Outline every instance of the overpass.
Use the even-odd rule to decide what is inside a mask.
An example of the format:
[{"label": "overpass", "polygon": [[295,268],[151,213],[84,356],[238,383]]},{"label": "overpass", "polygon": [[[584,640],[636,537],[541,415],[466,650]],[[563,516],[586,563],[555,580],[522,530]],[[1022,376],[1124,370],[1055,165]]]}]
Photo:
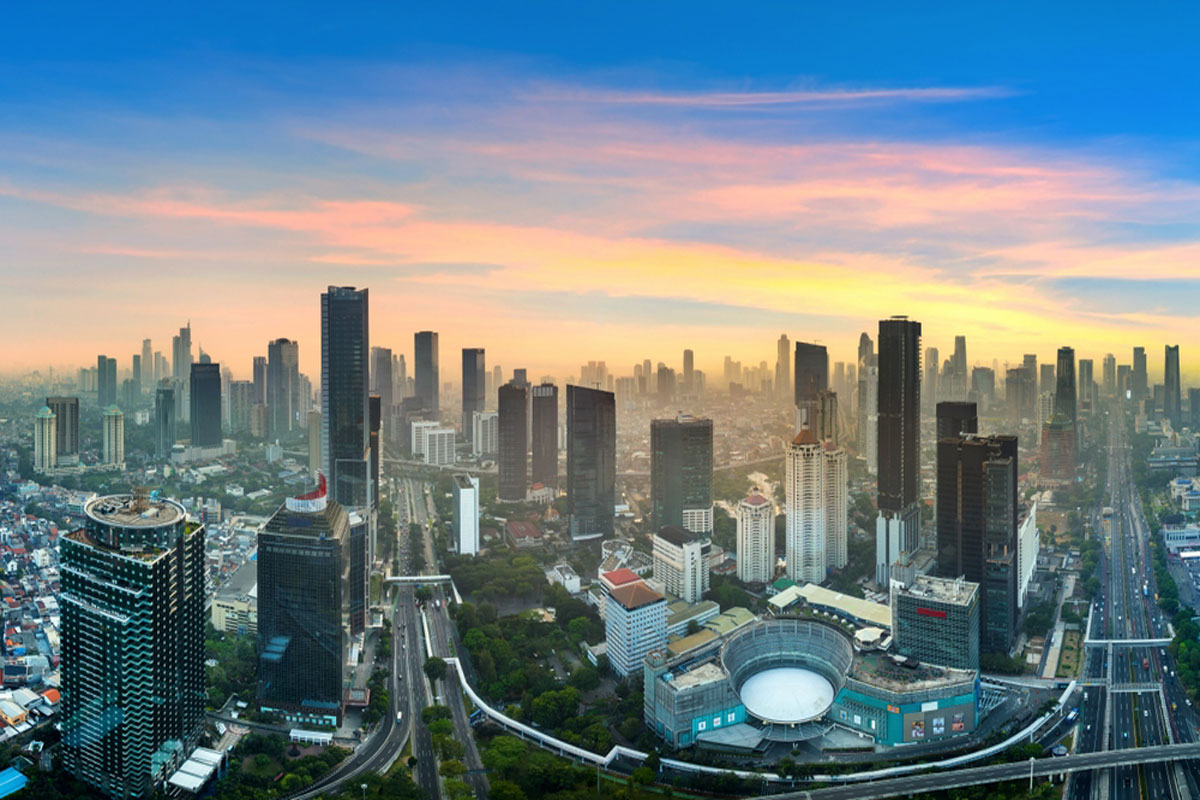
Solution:
[{"label": "overpass", "polygon": [[413,585],[447,583],[450,587],[456,604],[461,605],[463,601],[450,575],[446,574],[439,575],[384,576],[384,583],[400,585]]},{"label": "overpass", "polygon": [[1084,647],[1164,647],[1171,644],[1173,640],[1169,638],[1141,639],[1095,639],[1089,638],[1084,640]]},{"label": "overpass", "polygon": [[772,795],[773,800],[870,800],[957,788],[966,786],[1057,775],[1079,771],[1193,759],[1200,755],[1200,743],[1156,746],[1075,754],[1057,758],[1033,759],[1029,761],[927,773],[843,786],[792,792]]}]

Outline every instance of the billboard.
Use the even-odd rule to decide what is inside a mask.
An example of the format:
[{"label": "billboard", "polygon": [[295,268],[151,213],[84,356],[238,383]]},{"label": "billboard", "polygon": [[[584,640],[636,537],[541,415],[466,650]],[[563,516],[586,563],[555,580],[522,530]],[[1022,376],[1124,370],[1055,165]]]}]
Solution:
[{"label": "billboard", "polygon": [[972,731],[975,726],[975,709],[973,704],[959,704],[938,708],[930,708],[934,703],[927,703],[920,709],[902,714],[902,733],[904,742],[919,742],[951,736],[961,735]]}]

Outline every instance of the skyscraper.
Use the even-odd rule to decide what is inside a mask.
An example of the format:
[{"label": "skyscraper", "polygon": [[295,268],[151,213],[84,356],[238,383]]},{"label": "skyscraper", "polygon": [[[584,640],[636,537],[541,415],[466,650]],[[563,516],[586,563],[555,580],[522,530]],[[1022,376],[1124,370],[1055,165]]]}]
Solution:
[{"label": "skyscraper", "polygon": [[532,447],[531,482],[556,489],[558,484],[558,387],[552,383],[546,382],[532,388],[532,428],[531,439]]},{"label": "skyscraper", "polygon": [[499,421],[498,488],[498,499],[512,501],[524,501],[528,491],[528,461],[527,456],[528,426],[528,386],[510,382],[500,387],[498,394]]},{"label": "skyscraper", "polygon": [[787,576],[795,581],[819,583],[825,580],[827,563],[827,493],[824,448],[812,430],[805,424],[787,448],[785,485],[786,521],[785,553]]},{"label": "skyscraper", "polygon": [[343,712],[343,668],[349,619],[350,522],[347,510],[328,496],[325,478],[320,475],[316,491],[286,500],[258,533],[258,701],[264,710],[281,712],[292,722],[338,726]]},{"label": "skyscraper", "polygon": [[268,367],[266,357],[260,356],[254,356],[253,361],[252,371],[254,390],[254,404],[260,404],[265,406],[267,402],[267,381]]},{"label": "skyscraper", "polygon": [[[877,365],[872,339],[864,331],[859,339],[857,368],[858,376],[856,419],[857,445],[860,455],[867,456],[868,450],[868,440],[874,441],[877,433],[874,417],[877,412],[877,399],[867,384],[871,378],[867,371]],[[868,457],[868,466],[872,472],[870,461]]]},{"label": "skyscraper", "polygon": [[774,576],[775,514],[773,504],[761,494],[754,490],[739,503],[737,510],[737,577],[744,582],[764,584],[771,582]]},{"label": "skyscraper", "polygon": [[1072,347],[1060,347],[1057,354],[1057,361],[1054,415],[1069,421],[1073,426],[1077,423],[1078,415],[1077,388],[1074,351]]},{"label": "skyscraper", "polygon": [[1148,396],[1148,379],[1145,347],[1138,346],[1133,348],[1132,355],[1131,390],[1131,398],[1136,402],[1143,400]]},{"label": "skyscraper", "polygon": [[777,343],[777,356],[775,380],[776,393],[780,397],[786,398],[790,393],[794,393],[791,376],[791,366],[792,358],[790,341],[786,334],[781,334]]},{"label": "skyscraper", "polygon": [[1181,388],[1179,354],[1179,345],[1165,345],[1164,375],[1164,415],[1170,422],[1173,429],[1179,431],[1183,424],[1181,409]]},{"label": "skyscraper", "polygon": [[267,386],[267,403],[269,437],[275,439],[282,438],[299,427],[298,414],[308,411],[308,402],[301,403],[299,395],[299,362],[298,343],[285,338],[279,338],[268,343]]},{"label": "skyscraper", "polygon": [[713,428],[711,419],[700,419],[681,414],[673,419],[657,419],[651,421],[651,504],[653,528],[658,529],[668,526],[681,527],[695,534],[710,536],[713,530]]},{"label": "skyscraper", "polygon": [[102,463],[106,465],[124,466],[124,413],[115,405],[111,405],[102,413]]},{"label": "skyscraper", "polygon": [[927,407],[934,407],[940,399],[939,394],[939,350],[935,347],[929,347],[925,349],[924,374],[924,384],[923,389],[924,393],[923,404]]},{"label": "skyscraper", "polygon": [[190,403],[191,445],[201,447],[213,447],[222,445],[221,410],[221,380],[219,363],[192,363],[190,379]]},{"label": "skyscraper", "polygon": [[1102,374],[1103,392],[1105,397],[1111,397],[1116,395],[1116,364],[1114,355],[1111,352],[1105,355],[1102,364]]},{"label": "skyscraper", "polygon": [[684,349],[683,354],[683,394],[691,395],[695,392],[694,381],[694,352],[690,349]]},{"label": "skyscraper", "polygon": [[367,289],[331,286],[321,296],[322,375],[321,379],[323,472],[327,475],[330,495],[345,507],[366,507],[370,505],[369,456],[369,298]]},{"label": "skyscraper", "polygon": [[157,460],[165,460],[170,458],[172,450],[177,440],[176,416],[175,407],[175,389],[169,385],[170,381],[166,381],[167,385],[161,385],[156,389],[155,402],[155,439],[156,443],[155,456]]},{"label": "skyscraper", "polygon": [[1078,359],[1077,387],[1080,410],[1092,410],[1094,403],[1095,386],[1094,377],[1094,363],[1092,359]]},{"label": "skyscraper", "polygon": [[237,434],[245,434],[250,432],[252,420],[252,410],[254,406],[254,387],[252,381],[232,381],[229,387],[230,407],[230,432]]},{"label": "skyscraper", "polygon": [[54,470],[57,465],[57,422],[55,412],[47,405],[41,408],[35,415],[33,467],[34,471],[43,474]]},{"label": "skyscraper", "polygon": [[799,423],[814,426],[815,420],[815,402],[821,392],[828,389],[828,356],[825,346],[796,341],[794,361],[794,404],[800,411]]},{"label": "skyscraper", "polygon": [[571,385],[567,386],[567,499],[570,532],[573,540],[612,536],[615,505],[615,470],[616,448],[615,397],[611,392]]},{"label": "skyscraper", "polygon": [[483,348],[463,348],[462,353],[462,426],[463,436],[468,442],[473,444],[472,435],[472,426],[473,414],[477,412],[482,413],[485,409],[486,401],[485,372],[485,352]]},{"label": "skyscraper", "polygon": [[142,344],[141,359],[141,390],[142,394],[148,394],[157,384],[158,377],[156,373],[155,362],[152,350],[152,343],[151,339],[144,339]]},{"label": "skyscraper", "polygon": [[96,497],[84,506],[85,526],[64,536],[60,548],[62,583],[62,756],[64,768],[79,780],[114,798],[147,798],[191,754],[203,732],[206,686],[204,659],[205,616],[205,527],[187,521],[183,507],[173,501],[154,500],[139,494]]},{"label": "skyscraper", "polygon": [[395,385],[393,365],[396,363],[390,348],[371,347],[371,365],[370,392],[380,396],[381,409],[383,421],[383,434],[385,438],[389,438],[391,434],[386,430],[390,424],[390,418],[395,401]]},{"label": "skyscraper", "polygon": [[179,334],[172,339],[173,350],[172,357],[173,376],[181,382],[186,381],[190,375],[190,370],[193,360],[191,348],[190,321],[186,326],[179,329]]},{"label": "skyscraper", "polygon": [[893,317],[879,322],[878,457],[878,515],[876,535],[876,581],[882,588],[889,585],[892,564],[906,565],[918,542],[920,521],[920,350],[921,324],[905,317]]},{"label": "skyscraper", "polygon": [[422,407],[431,412],[435,420],[440,410],[439,397],[439,366],[438,333],[430,331],[422,331],[414,334],[415,380],[415,393],[422,403]]},{"label": "skyscraper", "polygon": [[80,447],[79,432],[79,397],[46,397],[46,404],[56,416],[56,458],[61,464],[64,459],[77,461]]},{"label": "skyscraper", "polygon": [[116,360],[100,354],[97,358],[97,402],[102,409],[115,404],[117,400],[117,389]]},{"label": "skyscraper", "polygon": [[1055,366],[1052,364],[1040,364],[1039,394],[1053,393],[1055,386]]},{"label": "skyscraper", "polygon": [[946,438],[956,438],[963,434],[978,434],[978,426],[977,405],[972,402],[943,401],[936,405],[936,442]]}]

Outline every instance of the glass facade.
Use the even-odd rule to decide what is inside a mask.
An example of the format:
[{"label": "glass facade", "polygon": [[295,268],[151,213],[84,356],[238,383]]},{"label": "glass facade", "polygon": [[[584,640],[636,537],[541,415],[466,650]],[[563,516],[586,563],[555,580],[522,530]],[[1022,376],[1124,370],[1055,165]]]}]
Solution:
[{"label": "glass facade", "polygon": [[422,331],[414,334],[414,353],[415,357],[414,372],[415,392],[421,403],[421,407],[432,414],[435,420],[440,410],[439,388],[439,364],[438,333],[430,331]]},{"label": "glass facade", "polygon": [[221,386],[220,365],[216,363],[196,363],[191,366],[189,399],[190,405],[191,442],[192,446],[209,447],[220,446],[222,442],[221,407]]},{"label": "glass facade", "polygon": [[[656,528],[671,525],[692,528],[684,522],[684,510],[710,510],[712,506],[713,427],[711,419],[681,418],[653,420],[651,424],[651,488],[653,523]],[[701,534],[709,531],[693,531]]]},{"label": "glass facade", "polygon": [[558,387],[550,382],[532,387],[532,431],[531,435],[532,447],[531,481],[553,488],[558,486]]},{"label": "glass facade", "polygon": [[509,382],[498,389],[498,418],[499,422],[498,437],[498,496],[500,500],[521,501],[525,499],[528,487],[528,387]]},{"label": "glass facade", "polygon": [[481,348],[463,348],[462,353],[462,425],[463,437],[470,442],[472,438],[472,415],[476,412],[482,413],[485,409],[486,390],[485,375],[485,351]]},{"label": "glass facade", "polygon": [[368,465],[369,459],[369,411],[368,402],[369,380],[368,290],[332,286],[322,296],[322,457],[332,496],[341,504],[348,507],[366,507],[370,502]]},{"label": "glass facade", "polygon": [[570,532],[573,540],[612,536],[614,519],[616,442],[615,397],[611,392],[571,385],[567,389],[567,494]]},{"label": "glass facade", "polygon": [[204,659],[205,528],[187,521],[183,508],[176,503],[123,495],[97,498],[85,506],[86,526],[64,537],[61,545],[62,613],[63,766],[78,779],[115,798],[153,797],[157,786],[190,755],[202,733],[206,691]]}]

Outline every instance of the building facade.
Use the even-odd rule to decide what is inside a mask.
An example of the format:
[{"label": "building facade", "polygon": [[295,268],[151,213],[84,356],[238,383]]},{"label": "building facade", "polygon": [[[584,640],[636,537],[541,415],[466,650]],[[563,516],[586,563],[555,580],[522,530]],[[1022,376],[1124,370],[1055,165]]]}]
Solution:
[{"label": "building facade", "polygon": [[909,557],[917,548],[920,524],[920,430],[921,324],[905,317],[893,317],[879,322],[878,457],[878,502],[879,514],[876,527],[876,581],[880,587],[888,587],[892,565],[907,565]]},{"label": "building facade", "polygon": [[414,334],[414,353],[415,393],[424,409],[433,414],[435,420],[440,412],[440,399],[438,333],[431,331],[422,331]]},{"label": "building facade", "polygon": [[774,577],[775,555],[775,512],[773,504],[761,494],[753,491],[739,503],[737,511],[737,577],[745,583],[770,583]]},{"label": "building facade", "polygon": [[199,362],[191,365],[189,398],[190,406],[191,444],[195,447],[219,447],[222,443],[221,405],[221,385],[220,364]]},{"label": "building facade", "polygon": [[616,439],[615,397],[611,392],[571,385],[567,389],[567,499],[570,535],[574,541],[613,536],[614,531]]},{"label": "building facade", "polygon": [[453,494],[453,506],[454,510],[453,529],[457,552],[461,555],[477,555],[480,546],[479,511],[479,482],[478,478],[465,474],[454,475]]},{"label": "building facade", "polygon": [[112,405],[103,411],[102,420],[102,465],[124,466],[124,414],[117,406]]},{"label": "building facade", "polygon": [[559,402],[558,387],[552,383],[544,382],[531,388],[531,448],[532,452],[531,465],[531,482],[555,489],[558,485],[559,426],[558,422],[559,416],[558,412]]},{"label": "building facade", "polygon": [[473,429],[472,422],[474,413],[480,413],[485,410],[486,394],[486,383],[485,352],[483,348],[462,348],[461,391],[462,389],[461,414],[463,436],[467,439],[468,443],[472,443]]},{"label": "building facade", "polygon": [[79,451],[79,397],[46,397],[46,405],[54,413],[56,420],[56,443],[55,447],[57,460],[61,463],[78,461]]},{"label": "building facade", "polygon": [[45,474],[55,470],[57,463],[57,420],[55,414],[48,405],[43,407],[35,414],[34,427],[34,444],[33,467],[34,471]]},{"label": "building facade", "polygon": [[810,428],[805,425],[789,445],[785,457],[785,485],[786,523],[785,546],[786,571],[789,578],[799,582],[819,583],[825,580],[827,568],[828,498],[825,454],[824,447]]},{"label": "building facade", "polygon": [[509,501],[524,501],[528,491],[528,415],[529,407],[527,386],[511,382],[500,387],[498,391],[498,411],[499,415],[498,492],[499,499]]},{"label": "building facade", "polygon": [[711,535],[713,528],[712,470],[713,466],[713,428],[711,420],[680,414],[674,419],[657,419],[651,421],[651,510],[654,527],[677,526],[701,535]]},{"label": "building facade", "polygon": [[279,338],[268,343],[266,398],[268,421],[268,436],[273,439],[284,438],[292,431],[299,427],[299,415],[308,410],[308,403],[301,401],[299,387],[299,362],[298,343],[286,338]]},{"label": "building facade", "polygon": [[331,286],[321,296],[321,393],[323,474],[328,478],[328,489],[332,498],[344,507],[369,507],[372,502],[370,495],[369,458],[369,297],[367,289]]},{"label": "building facade", "polygon": [[710,586],[710,564],[711,542],[707,537],[670,524],[659,529],[653,538],[654,577],[661,582],[666,592],[690,603],[698,603]]},{"label": "building facade", "polygon": [[611,669],[619,676],[626,677],[642,673],[645,656],[652,651],[666,645],[666,619],[667,605],[664,596],[651,589],[640,579],[614,587],[607,587],[605,617],[607,653]]},{"label": "building facade", "polygon": [[979,584],[961,579],[948,579],[919,575],[906,585],[893,580],[890,590],[890,605],[893,617],[892,628],[896,650],[902,655],[913,658],[922,663],[963,670],[979,670],[981,616]]}]

